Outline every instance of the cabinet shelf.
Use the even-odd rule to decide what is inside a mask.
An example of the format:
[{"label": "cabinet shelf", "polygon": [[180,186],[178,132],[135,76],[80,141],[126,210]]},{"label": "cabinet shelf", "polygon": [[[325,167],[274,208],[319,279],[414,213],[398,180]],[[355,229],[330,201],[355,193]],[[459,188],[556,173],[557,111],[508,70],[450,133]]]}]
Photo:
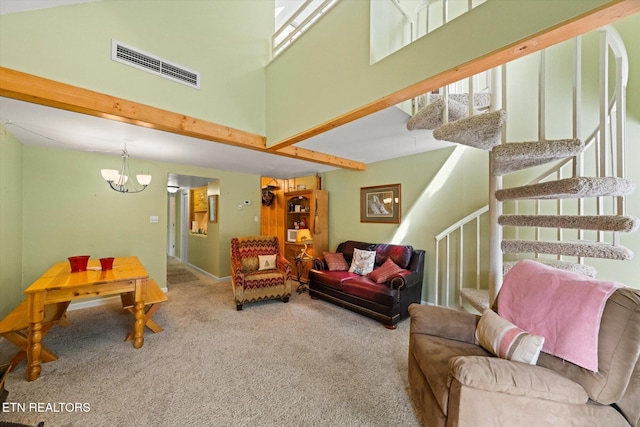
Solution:
[{"label": "cabinet shelf", "polygon": [[[285,240],[288,234],[287,229],[306,228],[310,230],[312,237],[312,242],[307,244],[307,252],[315,257],[322,256],[322,252],[328,250],[328,194],[326,190],[299,190],[301,191],[288,192],[284,193],[284,211]],[[294,261],[304,248],[305,243],[285,241],[284,248],[284,256],[294,265]]]}]

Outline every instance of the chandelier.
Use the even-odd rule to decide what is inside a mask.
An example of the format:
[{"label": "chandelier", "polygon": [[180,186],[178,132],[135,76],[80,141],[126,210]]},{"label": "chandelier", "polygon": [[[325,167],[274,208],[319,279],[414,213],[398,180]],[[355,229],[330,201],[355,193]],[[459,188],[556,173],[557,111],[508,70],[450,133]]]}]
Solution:
[{"label": "chandelier", "polygon": [[150,174],[140,174],[136,175],[136,179],[139,185],[139,186],[129,179],[131,175],[129,164],[129,154],[125,146],[122,152],[122,162],[120,170],[112,169],[101,169],[102,176],[109,184],[113,190],[122,193],[136,193],[144,191],[151,181],[152,177]]}]

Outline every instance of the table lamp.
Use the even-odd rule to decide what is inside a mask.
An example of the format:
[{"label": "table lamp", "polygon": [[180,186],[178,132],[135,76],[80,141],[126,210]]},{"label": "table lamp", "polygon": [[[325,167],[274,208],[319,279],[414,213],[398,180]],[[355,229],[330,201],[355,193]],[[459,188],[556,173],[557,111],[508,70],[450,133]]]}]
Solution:
[{"label": "table lamp", "polygon": [[313,239],[311,233],[309,229],[300,229],[297,234],[296,241],[298,243],[304,243],[304,248],[297,257],[301,259],[308,258],[312,258],[312,256],[307,252],[308,244],[312,243]]}]

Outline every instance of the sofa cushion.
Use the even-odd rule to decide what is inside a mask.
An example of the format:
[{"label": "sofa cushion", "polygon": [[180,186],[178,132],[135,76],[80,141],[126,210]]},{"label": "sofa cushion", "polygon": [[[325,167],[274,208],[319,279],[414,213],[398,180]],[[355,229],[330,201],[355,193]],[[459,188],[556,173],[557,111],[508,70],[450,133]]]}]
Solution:
[{"label": "sofa cushion", "polygon": [[350,268],[346,261],[343,254],[341,252],[335,253],[328,252],[324,251],[323,256],[327,266],[330,271],[346,271]]},{"label": "sofa cushion", "polygon": [[383,284],[378,284],[366,276],[357,276],[342,282],[342,291],[347,294],[357,296],[364,299],[388,306],[394,305],[397,300],[397,290],[390,288]]},{"label": "sofa cushion", "polygon": [[381,265],[385,262],[387,258],[391,258],[397,265],[404,269],[408,267],[411,257],[413,249],[412,246],[406,245],[377,244],[375,248],[376,254],[376,265]]},{"label": "sofa cushion", "polygon": [[361,250],[356,248],[354,251],[353,257],[349,271],[361,275],[365,275],[373,271],[374,266],[376,257],[376,251],[371,251]]},{"label": "sofa cushion", "polygon": [[417,362],[441,410],[445,416],[448,414],[448,408],[449,388],[450,384],[449,377],[449,363],[452,358],[458,356],[485,356],[492,357],[491,353],[472,343],[458,341],[434,336],[418,334],[411,334],[411,344],[409,348]]},{"label": "sofa cushion", "polygon": [[539,356],[541,350],[544,343],[544,337],[529,334],[516,326],[507,320],[502,318],[496,313],[490,309],[485,309],[477,326],[475,335],[476,339],[481,346],[501,358],[525,363],[535,365]]},{"label": "sofa cushion", "polygon": [[342,285],[343,281],[354,278],[361,277],[354,273],[346,271],[335,271],[331,272],[326,270],[312,270],[309,274],[309,280],[313,283],[315,283],[329,287],[340,290],[342,290]]},{"label": "sofa cushion", "polygon": [[387,280],[405,270],[398,266],[391,258],[387,258],[387,259],[380,267],[376,268],[371,272],[367,276],[377,283],[386,283]]}]

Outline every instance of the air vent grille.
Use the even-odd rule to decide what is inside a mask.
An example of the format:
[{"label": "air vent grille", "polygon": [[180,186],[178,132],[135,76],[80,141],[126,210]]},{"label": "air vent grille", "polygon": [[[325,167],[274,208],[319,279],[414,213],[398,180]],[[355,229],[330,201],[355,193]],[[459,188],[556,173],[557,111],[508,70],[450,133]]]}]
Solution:
[{"label": "air vent grille", "polygon": [[200,77],[199,73],[188,69],[182,66],[171,63],[161,58],[153,56],[138,49],[127,46],[114,40],[112,42],[112,60],[135,67],[178,82],[199,89],[200,85]]}]

